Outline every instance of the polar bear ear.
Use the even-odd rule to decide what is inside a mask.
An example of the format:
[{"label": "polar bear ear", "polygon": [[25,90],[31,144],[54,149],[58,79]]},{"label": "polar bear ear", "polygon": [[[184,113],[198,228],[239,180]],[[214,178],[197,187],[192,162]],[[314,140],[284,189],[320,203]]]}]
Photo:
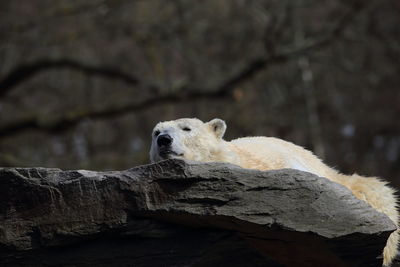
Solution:
[{"label": "polar bear ear", "polygon": [[225,122],[223,120],[216,118],[212,120],[206,123],[208,124],[211,129],[215,134],[217,138],[222,138],[224,134],[227,127]]}]

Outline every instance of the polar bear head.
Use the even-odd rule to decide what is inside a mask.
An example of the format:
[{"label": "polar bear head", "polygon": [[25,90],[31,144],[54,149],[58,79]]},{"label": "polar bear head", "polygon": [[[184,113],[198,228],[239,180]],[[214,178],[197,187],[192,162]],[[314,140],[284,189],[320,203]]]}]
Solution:
[{"label": "polar bear head", "polygon": [[150,158],[153,163],[164,159],[175,158],[180,158],[198,161],[217,161],[221,148],[224,142],[222,138],[226,129],[226,125],[224,121],[220,119],[214,119],[205,123],[198,119],[194,118],[184,118],[176,120],[163,122],[158,123],[154,128],[152,134],[152,142],[150,152]]}]

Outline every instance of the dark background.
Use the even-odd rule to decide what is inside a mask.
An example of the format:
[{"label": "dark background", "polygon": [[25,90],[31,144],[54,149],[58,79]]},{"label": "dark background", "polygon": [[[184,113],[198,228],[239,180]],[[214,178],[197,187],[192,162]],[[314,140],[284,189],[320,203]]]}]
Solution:
[{"label": "dark background", "polygon": [[72,169],[82,168],[97,170],[125,169],[148,162],[151,131],[156,122],[184,117],[197,117],[205,121],[217,117],[226,120],[228,127],[226,139],[252,135],[276,136],[288,140],[312,150],[328,164],[344,172],[385,177],[398,187],[400,174],[400,0],[359,1],[349,0],[206,0],[199,1],[179,0],[86,0],[2,0],[0,11],[0,166],[39,166]]}]

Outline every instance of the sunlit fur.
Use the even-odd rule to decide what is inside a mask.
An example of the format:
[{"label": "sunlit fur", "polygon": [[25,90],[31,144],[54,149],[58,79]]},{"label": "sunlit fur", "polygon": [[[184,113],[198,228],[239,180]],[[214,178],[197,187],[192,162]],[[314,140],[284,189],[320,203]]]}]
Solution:
[{"label": "sunlit fur", "polygon": [[[158,123],[152,132],[168,133],[174,139],[170,149],[180,154],[182,158],[198,161],[208,162],[212,161],[229,162],[245,168],[264,170],[291,168],[313,173],[341,184],[350,189],[356,197],[368,203],[377,210],[385,214],[398,226],[398,215],[395,190],[388,186],[387,183],[375,177],[364,177],[356,174],[350,175],[341,174],[326,165],[311,152],[290,142],[270,137],[248,137],[236,139],[229,142],[222,139],[226,126],[225,122],[219,119],[215,119],[209,122],[205,123],[197,119],[180,119],[176,120]],[[397,246],[400,232],[396,231],[391,234],[383,251],[383,265],[390,265],[397,253]],[[153,134],[150,156],[152,163],[161,160],[156,142],[156,138]],[[190,132],[183,130],[184,126],[190,128]]]}]

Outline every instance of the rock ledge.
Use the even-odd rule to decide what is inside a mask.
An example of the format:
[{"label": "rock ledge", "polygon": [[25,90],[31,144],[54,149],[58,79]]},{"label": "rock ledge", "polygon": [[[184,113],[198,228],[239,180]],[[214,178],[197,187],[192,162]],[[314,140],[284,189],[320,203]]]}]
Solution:
[{"label": "rock ledge", "polygon": [[203,266],[380,266],[382,260],[378,257],[385,246],[386,240],[395,227],[388,217],[374,210],[366,203],[357,199],[345,187],[308,173],[288,169],[266,172],[244,169],[225,163],[198,163],[180,160],[168,160],[155,164],[141,166],[124,171],[96,172],[83,170],[71,171],[41,168],[0,168],[0,261],[8,266]]}]

